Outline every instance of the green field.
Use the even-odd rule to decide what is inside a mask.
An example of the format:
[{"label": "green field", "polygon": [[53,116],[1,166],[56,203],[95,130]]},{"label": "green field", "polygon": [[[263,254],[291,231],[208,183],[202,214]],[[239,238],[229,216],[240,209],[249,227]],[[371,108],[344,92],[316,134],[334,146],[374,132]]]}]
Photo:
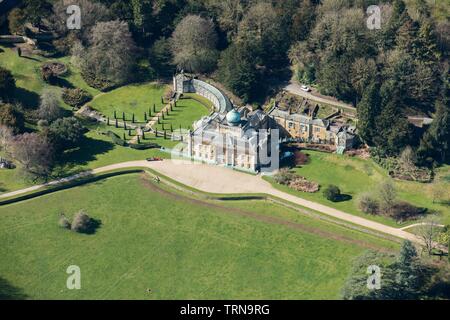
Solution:
[{"label": "green field", "polygon": [[[42,92],[44,88],[51,88],[56,91],[60,92],[62,88],[55,86],[51,86],[42,80],[40,69],[43,63],[51,61],[57,61],[65,63],[68,68],[68,72],[61,78],[67,82],[69,86],[82,88],[88,91],[94,96],[100,93],[99,91],[90,87],[84,82],[78,69],[70,63],[70,58],[66,57],[57,59],[48,59],[40,56],[34,55],[30,57],[23,57],[19,58],[15,52],[9,48],[0,46],[5,52],[0,52],[0,66],[4,67],[12,72],[16,82],[17,89],[15,95],[17,100],[21,102],[25,107],[34,108],[38,106],[39,102],[39,96]],[[64,104],[61,99],[61,105],[69,110],[71,108]]]},{"label": "green field", "polygon": [[135,114],[135,120],[138,122],[144,123],[144,113],[151,109],[153,115],[153,105],[155,104],[157,112],[163,108],[165,104],[162,103],[161,99],[167,86],[155,83],[136,85],[130,85],[116,89],[103,95],[99,96],[89,105],[99,111],[104,115],[113,119],[114,111],[117,113],[117,117],[121,119],[123,111],[128,122],[130,121],[133,113]]},{"label": "green field", "polygon": [[[298,192],[287,187],[273,183],[272,178],[267,178],[276,187],[282,190],[299,196],[303,198],[324,204],[344,211],[350,213],[397,227],[397,223],[391,219],[386,217],[369,215],[362,212],[358,209],[357,200],[359,195],[365,192],[374,191],[379,183],[385,179],[390,179],[385,171],[373,162],[374,161],[314,151],[305,151],[310,157],[310,163],[294,169],[296,173],[310,180],[318,182],[323,188],[330,184],[337,185],[343,194],[349,195],[351,199],[347,201],[337,202],[331,202],[324,198],[321,191],[314,193],[310,193]],[[436,211],[440,213],[444,223],[450,223],[450,210],[448,206],[442,203],[433,203],[425,191],[430,185],[414,182],[392,180],[397,188],[399,199],[407,201],[417,206],[425,207],[432,211]],[[438,172],[438,177],[450,175],[450,167],[443,167]]]},{"label": "green field", "polygon": [[169,114],[169,116],[165,116],[164,120],[160,120],[161,123],[154,126],[154,128],[160,131],[164,129],[169,130],[172,124],[173,131],[181,128],[184,129],[191,128],[194,122],[209,114],[210,110],[204,105],[197,101],[193,99],[181,99]]},{"label": "green field", "polygon": [[[168,187],[151,183],[148,176],[132,174],[113,178],[0,208],[0,241],[4,244],[0,249],[0,290],[9,292],[10,297],[37,299],[239,299],[330,299],[339,297],[339,291],[348,274],[352,259],[368,248],[391,250],[398,248],[396,244],[303,216],[296,212],[264,201],[230,201],[225,207],[222,202],[187,198],[179,193],[166,192]],[[57,223],[60,212],[70,217],[79,209],[85,209],[93,218],[101,220],[101,227],[93,235],[81,235],[58,227]],[[81,290],[66,290],[66,267],[77,264],[81,269]],[[298,223],[297,228],[288,222]]]}]

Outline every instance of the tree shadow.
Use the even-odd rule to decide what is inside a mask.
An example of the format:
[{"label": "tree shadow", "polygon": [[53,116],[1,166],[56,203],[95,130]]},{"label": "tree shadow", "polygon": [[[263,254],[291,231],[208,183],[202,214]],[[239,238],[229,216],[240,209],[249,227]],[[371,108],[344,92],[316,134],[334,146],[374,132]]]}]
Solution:
[{"label": "tree shadow", "polygon": [[75,88],[72,83],[67,80],[63,78],[57,77],[59,78],[55,79],[53,85],[63,88],[67,88],[71,89]]},{"label": "tree shadow", "polygon": [[353,197],[351,195],[347,194],[342,194],[333,202],[343,202],[352,200]]},{"label": "tree shadow", "polygon": [[59,163],[65,164],[66,169],[76,166],[82,165],[86,165],[90,162],[96,160],[98,155],[104,154],[110,151],[114,148],[114,144],[111,142],[85,137],[80,143],[79,147],[68,152],[65,152],[60,159]]},{"label": "tree shadow", "polygon": [[87,235],[91,235],[95,234],[102,224],[102,221],[99,219],[90,218],[90,220],[89,224],[86,229],[78,233],[86,234]]},{"label": "tree shadow", "polygon": [[0,276],[0,300],[24,300],[28,298],[28,297],[23,291],[23,290],[14,286],[8,281]]},{"label": "tree shadow", "polygon": [[431,287],[429,291],[429,295],[436,299],[450,299],[450,282],[448,281],[444,281],[446,282],[441,282],[437,283]]},{"label": "tree shadow", "polygon": [[23,55],[21,55],[20,58],[22,58],[38,62],[40,62],[40,60],[36,58]]},{"label": "tree shadow", "polygon": [[39,104],[39,100],[40,98],[38,94],[36,93],[20,87],[15,88],[15,92],[14,96],[16,101],[21,103],[24,108],[28,109],[32,109],[36,108]]}]

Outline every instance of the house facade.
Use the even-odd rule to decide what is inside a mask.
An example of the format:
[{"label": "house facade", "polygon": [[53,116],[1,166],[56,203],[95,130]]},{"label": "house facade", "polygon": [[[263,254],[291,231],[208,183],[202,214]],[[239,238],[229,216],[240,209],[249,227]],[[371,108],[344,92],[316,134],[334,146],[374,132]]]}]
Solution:
[{"label": "house facade", "polygon": [[212,102],[215,108],[214,112],[194,123],[193,128],[183,140],[187,145],[186,156],[192,159],[213,164],[222,165],[252,172],[260,171],[273,166],[276,161],[278,165],[279,155],[278,148],[279,138],[278,131],[273,132],[278,126],[268,115],[261,110],[252,111],[245,107],[235,107],[226,95],[212,85],[185,75],[182,73],[175,76],[173,80],[174,90],[178,95],[185,93],[196,93],[206,98]]},{"label": "house facade", "polygon": [[282,130],[285,137],[291,139],[302,142],[333,145],[337,148],[341,148],[348,149],[354,146],[355,139],[355,131],[353,127],[333,120],[332,118],[328,119],[315,118],[312,114],[304,114],[292,111],[292,109],[283,110],[274,105],[267,114],[273,118]]}]

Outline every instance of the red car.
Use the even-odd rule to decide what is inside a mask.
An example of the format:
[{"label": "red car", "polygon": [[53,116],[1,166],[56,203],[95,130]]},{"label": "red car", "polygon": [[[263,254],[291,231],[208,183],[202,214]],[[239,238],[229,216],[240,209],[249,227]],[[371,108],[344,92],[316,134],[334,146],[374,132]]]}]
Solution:
[{"label": "red car", "polygon": [[145,160],[150,162],[153,161],[162,161],[163,159],[159,157],[150,157],[152,158],[148,158]]}]

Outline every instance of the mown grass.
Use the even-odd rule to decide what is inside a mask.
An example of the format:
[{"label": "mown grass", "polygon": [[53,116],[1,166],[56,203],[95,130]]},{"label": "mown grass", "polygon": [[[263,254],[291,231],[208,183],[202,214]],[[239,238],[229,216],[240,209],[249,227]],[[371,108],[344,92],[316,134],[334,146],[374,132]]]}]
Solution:
[{"label": "mown grass", "polygon": [[[163,94],[164,86],[155,84],[131,85],[100,95],[100,91],[90,87],[84,82],[79,71],[70,61],[70,56],[57,59],[49,59],[38,56],[24,57],[20,58],[11,48],[1,47],[4,51],[0,53],[0,65],[11,71],[15,78],[18,89],[15,95],[17,100],[27,108],[37,108],[39,101],[39,96],[46,87],[60,94],[62,87],[52,86],[46,83],[41,79],[40,66],[47,61],[60,61],[66,64],[69,70],[63,77],[69,86],[83,88],[94,96],[98,95],[99,104],[118,106],[119,111],[122,106],[126,107],[134,103],[136,97],[138,102],[148,101],[149,106],[156,102],[158,111],[162,106],[159,97]],[[169,157],[168,154],[155,149],[142,151],[118,146],[113,144],[110,138],[100,133],[110,130],[116,132],[121,138],[125,130],[99,124],[91,124],[85,138],[76,149],[68,151],[63,155],[61,163],[55,171],[55,177],[66,176],[84,170],[91,169],[119,162],[137,160],[141,160],[151,156]],[[0,193],[7,192],[27,187],[33,184],[22,176],[18,168],[13,170],[0,170]],[[173,147],[176,143],[148,133],[144,142],[154,142],[164,147],[169,148]],[[64,104],[61,98],[61,106],[66,109],[67,115],[72,114],[70,107]],[[27,124],[31,131],[35,129],[32,124]],[[139,114],[136,114],[136,119],[139,120]],[[96,105],[97,99],[91,103]],[[0,152],[0,157],[6,154]]]},{"label": "mown grass", "polygon": [[164,116],[164,119],[160,119],[160,124],[155,124],[154,128],[159,131],[166,130],[170,130],[171,128],[175,131],[179,131],[181,127],[181,129],[185,130],[192,128],[193,122],[200,120],[204,116],[208,115],[209,111],[207,107],[201,103],[193,99],[182,99],[177,102],[176,107],[174,107],[172,111],[169,111],[169,115]]},{"label": "mown grass", "polygon": [[[349,201],[336,202],[332,202],[325,199],[321,191],[312,194],[310,193],[298,192],[287,187],[274,183],[271,178],[267,178],[275,187],[309,200],[317,202],[360,216],[394,226],[399,226],[396,222],[388,217],[368,215],[359,210],[357,202],[359,195],[368,192],[375,192],[378,186],[383,180],[390,179],[396,187],[399,199],[409,202],[417,206],[428,208],[430,212],[436,211],[440,213],[445,223],[450,223],[450,210],[448,206],[442,203],[434,203],[426,191],[431,186],[422,183],[394,180],[389,177],[386,172],[372,161],[333,154],[329,154],[315,151],[305,151],[310,157],[310,163],[294,169],[296,173],[320,184],[323,190],[326,186],[333,184],[339,187],[342,193],[351,197]],[[449,173],[449,167],[443,167],[438,172],[438,179]]]},{"label": "mown grass", "polygon": [[[4,245],[0,247],[0,277],[19,290],[28,298],[39,299],[274,299],[336,299],[350,269],[352,259],[367,249],[357,244],[361,236],[340,227],[310,219],[283,207],[254,201],[233,201],[230,205],[260,214],[281,217],[288,220],[291,214],[301,224],[348,237],[356,242],[332,240],[316,234],[231,213],[215,207],[207,207],[147,190],[143,185],[142,178],[133,174],[113,178],[0,208],[0,240]],[[94,235],[83,235],[59,228],[57,224],[59,214],[63,213],[70,217],[79,209],[85,209],[93,218],[101,220],[101,226]],[[81,290],[67,290],[66,285],[68,265],[78,265],[81,269]],[[365,235],[364,241],[389,250],[397,248],[395,244]]]},{"label": "mown grass", "polygon": [[153,116],[153,105],[155,105],[157,113],[166,105],[162,103],[161,99],[167,86],[155,83],[151,83],[147,84],[130,85],[113,90],[95,99],[90,105],[95,109],[99,111],[104,115],[114,120],[114,110],[119,119],[122,119],[122,113],[124,112],[127,120],[130,121],[134,112],[135,116],[135,121],[145,123],[144,113],[149,111],[150,108]]},{"label": "mown grass", "polygon": [[[66,57],[55,59],[50,59],[36,55],[19,57],[11,48],[0,46],[3,52],[0,52],[0,66],[10,70],[16,80],[17,89],[14,95],[16,100],[28,108],[36,108],[39,104],[39,96],[45,88],[50,88],[60,94],[62,90],[62,87],[50,85],[42,80],[40,68],[44,63],[51,61],[55,61],[64,63],[68,69],[67,73],[61,77],[69,87],[76,87],[84,89],[94,96],[101,92],[96,89],[89,87],[82,78],[79,70],[70,62],[70,57]],[[70,106],[66,105],[61,98],[61,106],[70,110]]]}]

